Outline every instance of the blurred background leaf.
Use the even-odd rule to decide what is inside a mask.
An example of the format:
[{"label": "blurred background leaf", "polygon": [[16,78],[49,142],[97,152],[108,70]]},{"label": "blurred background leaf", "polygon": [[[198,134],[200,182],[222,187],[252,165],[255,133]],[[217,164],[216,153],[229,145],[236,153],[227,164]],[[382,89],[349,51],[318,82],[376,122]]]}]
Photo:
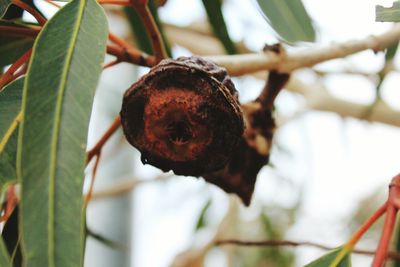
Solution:
[{"label": "blurred background leaf", "polygon": [[311,42],[315,41],[315,31],[310,18],[306,10],[303,5],[301,0],[257,0],[258,5],[272,28],[277,32],[279,36],[289,43],[293,43],[303,41]]},{"label": "blurred background leaf", "polygon": [[207,14],[208,20],[212,28],[214,33],[222,43],[225,49],[228,54],[236,54],[237,50],[234,44],[229,35],[225,21],[222,11],[222,4],[221,0],[202,0],[204,6]]},{"label": "blurred background leaf", "polygon": [[206,216],[207,212],[209,209],[211,205],[212,201],[210,198],[205,204],[203,208],[202,208],[198,219],[196,225],[195,230],[197,231],[205,227],[206,225]]},{"label": "blurred background leaf", "polygon": [[[139,48],[148,54],[153,54],[151,42],[149,37],[148,37],[146,29],[139,16],[134,9],[129,7],[125,7],[124,10],[132,30],[135,37],[135,40]],[[162,24],[160,22],[158,14],[158,10],[154,0],[149,0],[148,4],[151,12],[160,32],[162,38],[168,55],[171,57],[171,49],[168,41],[165,35]]]},{"label": "blurred background leaf", "polygon": [[383,22],[396,22],[400,21],[400,3],[399,1],[395,1],[392,6],[392,7],[387,8],[382,6],[377,5],[376,8],[376,21]]}]

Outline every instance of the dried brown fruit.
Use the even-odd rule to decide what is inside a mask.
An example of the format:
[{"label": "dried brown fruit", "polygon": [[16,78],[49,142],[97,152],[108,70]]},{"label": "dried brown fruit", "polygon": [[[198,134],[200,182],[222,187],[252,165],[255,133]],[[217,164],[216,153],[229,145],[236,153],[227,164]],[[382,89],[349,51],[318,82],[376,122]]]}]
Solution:
[{"label": "dried brown fruit", "polygon": [[196,57],[183,57],[176,60],[167,59],[162,61],[148,73],[130,87],[124,95],[122,109],[120,113],[124,133],[130,143],[142,152],[142,162],[153,165],[165,171],[173,170],[176,174],[183,175],[199,176],[223,168],[233,151],[241,140],[244,128],[242,113],[237,98],[237,93],[226,71],[209,61]]}]

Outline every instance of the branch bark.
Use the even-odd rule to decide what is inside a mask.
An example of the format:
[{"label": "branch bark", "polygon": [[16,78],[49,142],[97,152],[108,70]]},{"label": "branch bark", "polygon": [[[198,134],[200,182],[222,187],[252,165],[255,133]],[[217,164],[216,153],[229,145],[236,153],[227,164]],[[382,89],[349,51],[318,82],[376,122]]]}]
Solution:
[{"label": "branch bark", "polygon": [[[227,245],[250,246],[291,246],[295,247],[300,246],[308,246],[317,248],[325,250],[332,250],[335,248],[328,246],[324,245],[307,241],[302,241],[280,240],[274,240],[252,241],[248,241],[232,239],[228,239],[226,240],[221,240],[216,242],[216,245],[220,246],[223,245]],[[375,251],[371,250],[356,249],[352,250],[352,254],[353,253],[371,256],[375,255]],[[387,258],[399,260],[400,258],[400,253],[394,252],[389,252]]]},{"label": "branch bark", "polygon": [[394,43],[400,41],[400,24],[396,24],[393,28],[382,34],[378,35],[372,35],[364,39],[343,42],[320,48],[310,48],[303,51],[290,53],[283,56],[271,52],[236,55],[210,56],[209,59],[221,66],[225,67],[232,76],[241,75],[255,72],[263,70],[275,70],[282,73],[289,73],[300,68],[311,67],[319,63],[330,60],[344,57],[366,50],[371,49],[375,52],[380,51]]},{"label": "branch bark", "polygon": [[[358,119],[384,123],[400,127],[400,122],[398,119],[400,116],[400,112],[393,109],[382,101],[375,106],[369,116],[365,117],[366,111],[371,107],[368,105],[355,103],[337,98],[331,95],[322,84],[306,84],[299,79],[294,72],[285,88],[289,91],[304,95],[307,103],[307,110],[312,110],[332,112],[344,117],[352,117]],[[173,43],[186,47],[194,53],[202,55],[209,55],[209,58],[216,58],[215,54],[222,54],[223,50],[222,46],[218,46],[218,39],[192,28],[182,27],[166,24],[165,27],[168,38]],[[386,45],[389,37],[392,41],[394,35],[400,38],[400,29],[398,25],[383,35]],[[261,79],[266,78],[266,69],[251,74]],[[230,72],[230,75],[242,75],[247,72]],[[250,52],[245,47],[241,46],[241,51],[246,52]],[[362,42],[366,40],[352,41],[353,43]],[[273,57],[280,58],[275,54],[271,53]],[[312,53],[313,49],[308,49],[309,53]],[[266,56],[263,54],[251,54],[256,55]],[[323,49],[330,51],[327,47]],[[237,68],[242,68],[238,64]],[[185,37],[190,36],[190,38]]]}]

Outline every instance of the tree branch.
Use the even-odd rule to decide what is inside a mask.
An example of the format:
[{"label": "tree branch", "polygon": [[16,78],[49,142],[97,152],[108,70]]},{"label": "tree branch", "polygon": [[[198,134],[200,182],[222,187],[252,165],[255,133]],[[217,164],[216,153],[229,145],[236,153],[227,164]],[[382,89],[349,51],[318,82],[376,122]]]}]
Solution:
[{"label": "tree branch", "polygon": [[121,196],[122,195],[130,192],[138,186],[143,184],[155,182],[159,181],[163,181],[169,178],[174,177],[173,175],[159,175],[152,179],[131,179],[124,181],[123,181],[108,188],[103,190],[96,191],[92,193],[92,200],[104,198]]},{"label": "tree branch", "polygon": [[29,5],[24,2],[20,0],[13,0],[12,3],[12,4],[17,6],[31,14],[37,21],[39,24],[43,26],[47,21],[41,14]]},{"label": "tree branch", "polygon": [[[225,245],[252,246],[291,246],[295,247],[300,246],[308,246],[317,248],[325,250],[332,250],[336,248],[332,247],[312,242],[306,241],[301,241],[279,240],[274,240],[252,241],[247,241],[232,239],[228,239],[226,240],[221,240],[214,243],[218,246]],[[355,249],[351,252],[358,254],[373,256],[375,253],[375,251],[371,250]],[[387,258],[393,259],[400,260],[400,253],[394,252],[389,252]]]},{"label": "tree branch", "polygon": [[93,157],[100,154],[101,150],[104,145],[108,140],[118,129],[121,124],[120,116],[117,116],[114,120],[113,122],[108,129],[96,144],[92,149],[87,152],[87,164],[90,162]]},{"label": "tree branch", "polygon": [[400,112],[393,109],[384,102],[380,100],[373,108],[368,117],[364,116],[365,112],[371,106],[369,105],[361,104],[343,100],[333,96],[320,84],[313,85],[305,84],[300,80],[296,78],[296,75],[292,75],[291,79],[285,87],[288,91],[300,94],[304,96],[307,104],[307,109],[330,112],[334,112],[343,117],[351,117],[364,120],[384,123],[400,127],[400,122],[398,118],[400,117]]},{"label": "tree branch", "polygon": [[400,40],[400,24],[396,24],[393,28],[382,34],[368,37],[364,39],[344,42],[331,45],[326,47],[318,48],[310,48],[303,51],[290,53],[284,56],[278,55],[272,52],[237,55],[211,56],[207,58],[212,60],[219,65],[225,67],[231,75],[236,76],[255,72],[263,70],[275,70],[284,73],[288,73],[300,68],[311,67],[319,63],[330,60],[344,57],[364,50],[371,49],[376,52],[381,50]]}]

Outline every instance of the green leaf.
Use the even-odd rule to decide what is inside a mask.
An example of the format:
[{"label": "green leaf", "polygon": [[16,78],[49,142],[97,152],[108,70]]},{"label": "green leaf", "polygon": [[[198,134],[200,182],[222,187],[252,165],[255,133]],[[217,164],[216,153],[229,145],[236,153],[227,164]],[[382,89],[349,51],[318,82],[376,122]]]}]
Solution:
[{"label": "green leaf", "polygon": [[[124,10],[127,17],[132,30],[139,48],[143,51],[148,54],[153,54],[151,41],[147,33],[146,28],[140,18],[140,17],[134,9],[130,7],[125,7]],[[155,4],[154,0],[149,0],[149,7],[151,12],[159,30],[165,46],[167,53],[171,58],[171,54],[172,55],[169,43],[164,33],[162,25],[159,19],[157,6]]]},{"label": "green leaf", "polygon": [[24,86],[22,108],[24,116],[20,128],[17,158],[17,174],[21,181],[21,213],[22,243],[25,265],[31,267],[48,267],[82,266],[84,243],[84,206],[82,192],[86,155],[85,151],[89,120],[95,89],[97,85],[104,58],[108,33],[106,17],[103,10],[95,0],[73,0],[62,8],[43,28],[35,42]]},{"label": "green leaf", "polygon": [[130,25],[132,30],[135,37],[136,42],[139,48],[140,49],[144,52],[148,54],[152,54],[152,47],[151,42],[147,35],[146,29],[143,24],[139,16],[135,10],[133,8],[129,7],[125,7],[124,10],[127,16]]},{"label": "green leaf", "polygon": [[340,247],[334,250],[333,250],[314,261],[306,265],[305,267],[351,267],[351,264],[350,251],[347,252],[341,260],[338,265],[331,265],[335,263],[336,259],[343,249],[343,247]]},{"label": "green leaf", "polygon": [[223,45],[225,49],[228,54],[236,54],[237,52],[236,48],[229,36],[225,21],[222,12],[222,4],[220,0],[202,0],[204,6],[210,23],[216,36],[217,36]]},{"label": "green leaf", "polygon": [[10,5],[12,1],[10,0],[0,0],[0,18],[3,17],[3,16],[7,10]]},{"label": "green leaf", "polygon": [[211,199],[209,199],[204,206],[201,211],[198,219],[196,225],[195,230],[197,231],[203,228],[206,224],[205,217],[208,210],[211,205]]},{"label": "green leaf", "polygon": [[396,43],[392,45],[387,48],[385,53],[385,57],[386,63],[389,61],[393,60],[393,59],[396,54],[398,47],[398,43]]},{"label": "green leaf", "polygon": [[3,238],[0,238],[0,266],[5,267],[12,267],[10,256],[4,243]]},{"label": "green leaf", "polygon": [[22,91],[24,79],[19,79],[14,81],[5,87],[0,93],[0,193],[5,185],[16,180],[16,167],[17,135],[18,124],[21,118],[21,107]]},{"label": "green leaf", "polygon": [[257,0],[258,3],[262,11],[265,15],[272,28],[285,40],[291,43],[302,41],[306,41],[311,42],[315,40],[315,32],[310,18],[301,1],[302,0]]},{"label": "green leaf", "polygon": [[381,22],[399,22],[400,20],[400,3],[399,1],[395,1],[392,6],[392,7],[387,8],[382,6],[377,5],[375,9],[376,17],[376,21]]}]

